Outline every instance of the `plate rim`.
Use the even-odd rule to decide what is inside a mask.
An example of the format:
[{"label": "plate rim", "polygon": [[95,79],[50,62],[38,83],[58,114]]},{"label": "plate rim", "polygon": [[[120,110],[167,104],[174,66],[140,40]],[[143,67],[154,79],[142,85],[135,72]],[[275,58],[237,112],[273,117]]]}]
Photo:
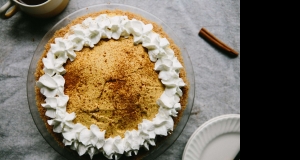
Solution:
[{"label": "plate rim", "polygon": [[[196,129],[193,133],[188,140],[188,141],[185,146],[182,157],[182,160],[187,160],[187,158],[186,157],[190,146],[196,136],[202,131],[206,128],[215,123],[219,123],[223,120],[232,119],[236,118],[240,119],[240,114],[224,114],[226,115],[222,115],[212,118],[205,122]],[[213,138],[212,137],[206,145],[214,139],[216,137]],[[218,136],[220,135],[219,133]],[[240,134],[240,131],[239,132]]]}]

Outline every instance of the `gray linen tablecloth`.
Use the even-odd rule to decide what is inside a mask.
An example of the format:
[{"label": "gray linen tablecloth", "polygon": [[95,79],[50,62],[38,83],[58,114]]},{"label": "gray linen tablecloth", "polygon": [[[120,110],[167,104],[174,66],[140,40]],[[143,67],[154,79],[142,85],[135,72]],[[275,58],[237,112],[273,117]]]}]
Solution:
[{"label": "gray linen tablecloth", "polygon": [[[204,27],[224,42],[240,53],[240,0],[127,0],[112,0],[108,1],[100,0],[70,0],[70,2],[65,10],[59,16],[45,20],[35,19],[21,12],[16,13],[12,18],[4,20],[0,20],[0,125],[0,159],[7,160],[63,160],[64,158],[53,149],[43,138],[35,125],[30,113],[27,100],[26,83],[28,69],[34,52],[40,41],[50,28],[60,20],[71,13],[79,9],[93,5],[107,3],[116,3],[129,5],[137,7],[149,12],[158,17],[173,29],[178,37],[182,39],[191,59],[195,74],[195,100],[192,114],[183,132],[174,144],[163,154],[158,159],[162,160],[171,159],[181,159],[186,143],[194,131],[201,125],[208,120],[214,117],[225,114],[240,114],[240,56],[233,58],[228,56],[198,36],[199,30]],[[0,0],[0,6],[4,5],[9,0]]]}]

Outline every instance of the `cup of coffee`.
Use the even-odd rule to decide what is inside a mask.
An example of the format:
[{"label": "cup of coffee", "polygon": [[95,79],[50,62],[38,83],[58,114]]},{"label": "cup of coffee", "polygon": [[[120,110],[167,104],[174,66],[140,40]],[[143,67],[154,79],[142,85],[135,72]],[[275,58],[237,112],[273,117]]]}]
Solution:
[{"label": "cup of coffee", "polygon": [[2,19],[6,19],[11,17],[17,12],[20,10],[34,17],[43,18],[49,18],[54,16],[62,12],[68,4],[70,0],[8,0],[8,2],[1,7],[0,10],[0,16]]}]

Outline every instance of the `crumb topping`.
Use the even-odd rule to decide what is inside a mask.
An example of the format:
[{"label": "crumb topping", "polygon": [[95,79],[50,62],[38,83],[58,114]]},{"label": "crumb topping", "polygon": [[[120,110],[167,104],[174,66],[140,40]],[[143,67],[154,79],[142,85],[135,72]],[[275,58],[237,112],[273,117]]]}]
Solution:
[{"label": "crumb topping", "polygon": [[71,113],[75,111],[76,117],[73,123],[80,123],[88,127],[92,124],[96,124],[102,130],[106,130],[106,138],[118,136],[124,137],[124,133],[128,130],[138,129],[138,125],[144,119],[152,120],[158,112],[159,107],[156,103],[156,101],[164,91],[164,87],[158,78],[158,73],[154,71],[154,64],[149,59],[147,51],[141,44],[134,45],[132,35],[128,39],[122,38],[118,40],[102,40],[93,48],[86,47],[82,51],[76,52],[77,58],[72,62],[67,62],[65,68],[67,72],[64,76],[65,80],[65,93],[70,99],[67,106],[67,112]]}]

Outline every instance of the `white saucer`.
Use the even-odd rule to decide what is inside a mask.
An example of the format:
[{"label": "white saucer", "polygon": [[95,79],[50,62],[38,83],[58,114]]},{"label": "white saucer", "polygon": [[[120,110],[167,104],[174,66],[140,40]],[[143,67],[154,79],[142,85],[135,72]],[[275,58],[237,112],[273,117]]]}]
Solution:
[{"label": "white saucer", "polygon": [[227,114],[229,115],[224,115],[213,118],[206,122],[197,129],[192,135],[188,141],[185,147],[183,155],[182,160],[233,160],[236,155],[240,149],[240,114]]}]

